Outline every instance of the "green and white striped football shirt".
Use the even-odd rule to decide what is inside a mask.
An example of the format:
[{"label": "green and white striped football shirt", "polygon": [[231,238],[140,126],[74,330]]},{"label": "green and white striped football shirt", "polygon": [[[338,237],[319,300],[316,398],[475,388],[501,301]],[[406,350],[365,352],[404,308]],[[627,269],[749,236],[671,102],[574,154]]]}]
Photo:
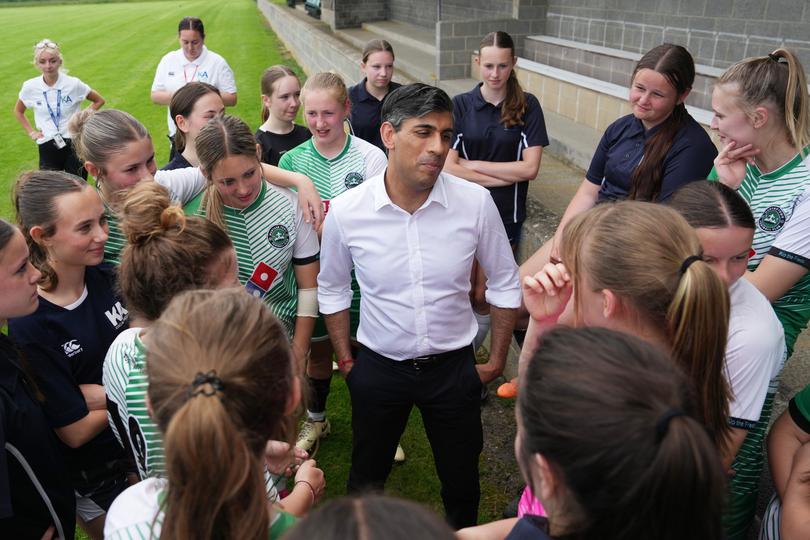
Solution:
[{"label": "green and white striped football shirt", "polygon": [[[771,255],[810,269],[810,169],[803,155],[810,151],[809,145],[802,154],[795,155],[791,160],[772,172],[764,174],[754,165],[747,164],[745,178],[737,191],[751,206],[756,225],[753,247],[756,253],[749,261],[748,270],[754,271],[766,255]],[[786,344],[790,356],[799,333],[805,328],[810,317],[810,274],[806,274],[772,305],[785,330]],[[716,179],[717,175],[713,169],[710,178]]]},{"label": "green and white striped football shirt", "polygon": [[[262,298],[284,325],[290,337],[293,333],[297,307],[297,288],[293,264],[308,264],[317,260],[319,252],[317,235],[311,225],[305,222],[295,193],[285,188],[280,188],[263,181],[260,193],[255,202],[242,210],[225,206],[223,210],[229,236],[236,250],[239,280],[252,295]],[[201,193],[184,208],[188,214],[204,215]]]},{"label": "green and white striped football shirt", "polygon": [[304,174],[311,179],[324,203],[324,210],[328,212],[329,203],[333,198],[365,181],[365,180],[383,172],[387,164],[387,159],[380,149],[364,140],[348,135],[342,152],[330,160],[318,152],[312,138],[285,153],[278,164],[280,168]]},{"label": "green and white striped football shirt", "polygon": [[148,388],[146,369],[146,351],[140,337],[141,328],[130,328],[119,335],[110,347],[104,360],[102,381],[108,398],[108,412],[109,422],[116,437],[134,459],[141,479],[153,476],[162,476],[165,471],[162,438],[146,407],[146,395]]}]

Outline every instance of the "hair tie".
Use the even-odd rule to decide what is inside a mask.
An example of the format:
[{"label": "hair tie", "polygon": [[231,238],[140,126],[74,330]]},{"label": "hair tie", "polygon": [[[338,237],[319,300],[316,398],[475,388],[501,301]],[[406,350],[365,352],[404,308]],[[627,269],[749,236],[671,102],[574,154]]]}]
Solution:
[{"label": "hair tie", "polygon": [[685,274],[690,265],[696,261],[702,260],[702,255],[693,255],[686,258],[682,263],[679,270],[681,276]]},{"label": "hair tie", "polygon": [[189,388],[188,393],[189,398],[192,398],[198,395],[202,395],[208,397],[216,395],[217,392],[224,392],[224,385],[221,379],[217,375],[215,370],[212,370],[206,373],[198,372],[195,377]]},{"label": "hair tie", "polygon": [[686,413],[682,410],[678,408],[674,408],[667,411],[658,419],[655,425],[656,435],[656,441],[660,443],[667,433],[670,421],[675,417],[682,416],[686,416]]}]

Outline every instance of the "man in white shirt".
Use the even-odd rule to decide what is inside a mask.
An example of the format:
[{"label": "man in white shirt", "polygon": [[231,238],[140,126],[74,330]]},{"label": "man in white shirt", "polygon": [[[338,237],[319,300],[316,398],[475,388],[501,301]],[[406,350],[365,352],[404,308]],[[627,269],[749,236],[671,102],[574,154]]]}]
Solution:
[{"label": "man in white shirt", "polygon": [[[487,189],[441,172],[453,135],[452,102],[443,90],[423,84],[413,84],[391,91],[382,109],[381,138],[389,153],[387,170],[333,200],[323,230],[318,295],[341,371],[345,374],[352,401],[353,453],[347,491],[382,489],[392,466],[391,459],[413,405],[419,407],[434,454],[448,521],[457,528],[476,524],[480,492],[477,466],[483,442],[480,412],[480,387],[502,373],[520,299],[518,271],[498,211]],[[472,342],[478,329],[469,300],[471,267],[476,258],[488,275],[486,297],[492,308],[492,344],[488,363],[476,365]],[[361,345],[355,361],[351,358],[348,309],[352,300],[351,272],[354,267],[362,296],[357,338]]]}]

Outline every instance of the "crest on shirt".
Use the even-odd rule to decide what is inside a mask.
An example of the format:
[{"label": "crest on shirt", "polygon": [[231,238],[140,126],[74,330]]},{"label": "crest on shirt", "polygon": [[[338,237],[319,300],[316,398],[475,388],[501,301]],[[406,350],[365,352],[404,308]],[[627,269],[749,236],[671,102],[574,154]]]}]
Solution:
[{"label": "crest on shirt", "polygon": [[784,225],[786,221],[786,217],[784,211],[778,206],[770,206],[764,210],[758,221],[759,227],[765,231],[772,232],[780,230]]},{"label": "crest on shirt", "polygon": [[289,230],[283,225],[279,224],[271,227],[268,232],[268,241],[273,247],[282,248],[289,244],[290,239]]},{"label": "crest on shirt", "polygon": [[71,357],[81,352],[82,348],[81,344],[76,339],[72,339],[62,344],[63,350],[66,356]]},{"label": "crest on shirt", "polygon": [[351,172],[346,175],[344,182],[347,189],[353,188],[363,183],[364,179],[363,175],[359,173],[355,172]]}]

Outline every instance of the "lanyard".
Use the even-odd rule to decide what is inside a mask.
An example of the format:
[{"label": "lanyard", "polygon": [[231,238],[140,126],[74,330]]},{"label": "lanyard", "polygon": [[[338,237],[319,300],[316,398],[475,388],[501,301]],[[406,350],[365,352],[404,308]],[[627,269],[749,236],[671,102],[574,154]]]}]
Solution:
[{"label": "lanyard", "polygon": [[194,70],[194,71],[190,80],[187,78],[186,71],[186,67],[183,68],[184,79],[186,83],[191,82],[193,82],[197,72],[199,65],[195,65]]},{"label": "lanyard", "polygon": [[58,133],[60,129],[59,124],[61,117],[61,89],[57,89],[56,113],[54,114],[53,110],[49,104],[46,91],[43,91],[43,95],[50,117],[56,128]]}]

